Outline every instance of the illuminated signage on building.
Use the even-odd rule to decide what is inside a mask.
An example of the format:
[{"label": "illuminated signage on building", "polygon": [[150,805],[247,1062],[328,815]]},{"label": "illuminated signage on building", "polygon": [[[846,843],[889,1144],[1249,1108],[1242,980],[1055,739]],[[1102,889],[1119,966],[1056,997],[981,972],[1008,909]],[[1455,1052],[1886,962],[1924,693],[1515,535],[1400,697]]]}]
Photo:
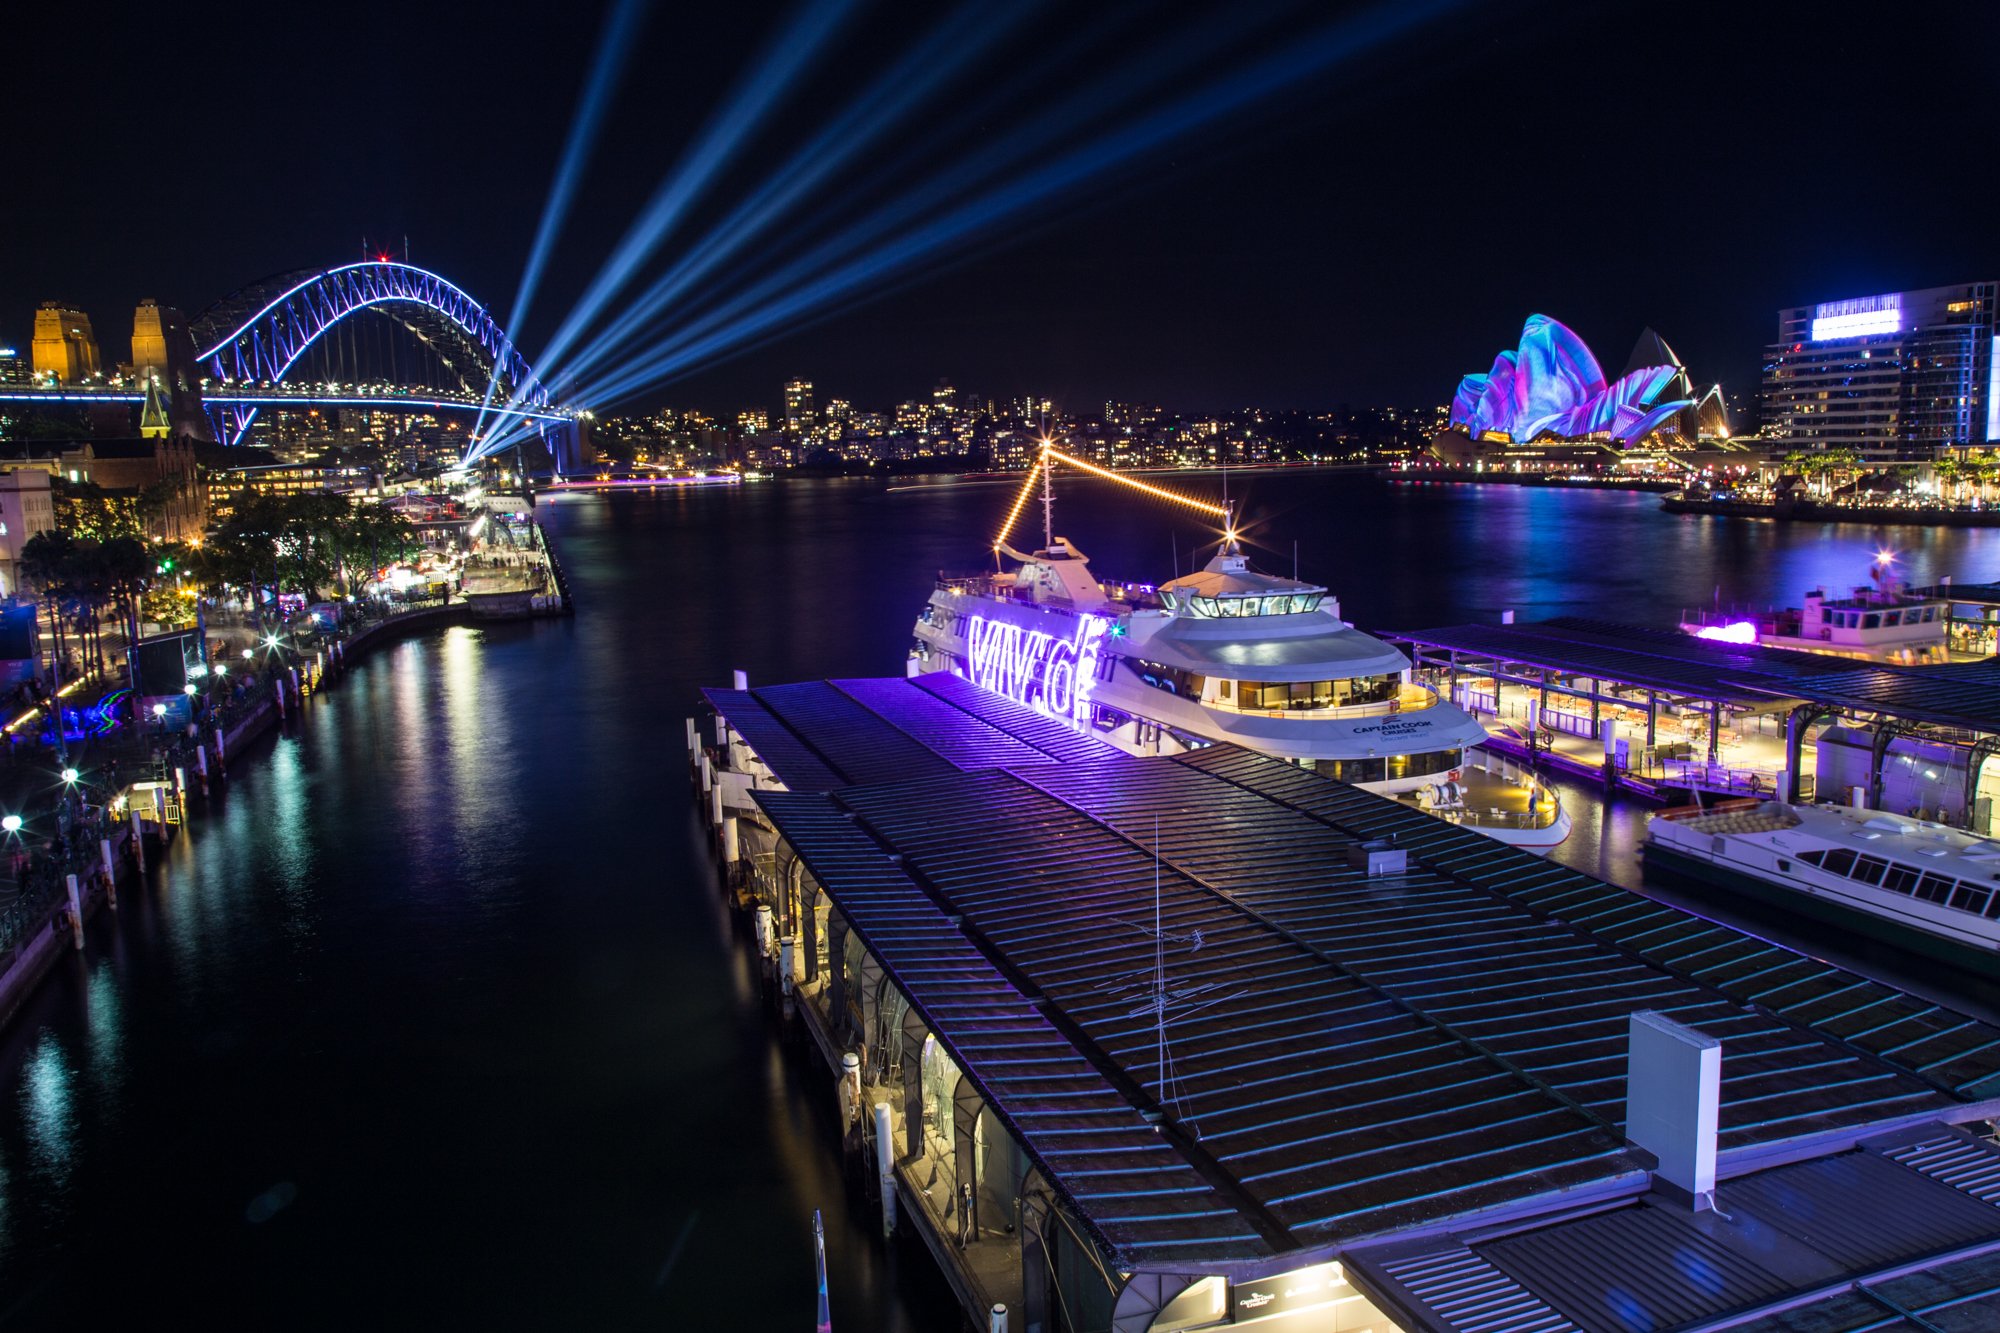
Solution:
[{"label": "illuminated signage on building", "polygon": [[1901,293],[1885,295],[1816,304],[1809,337],[1815,341],[1896,333],[1902,329]]},{"label": "illuminated signage on building", "polygon": [[1079,615],[1068,639],[982,615],[970,617],[966,633],[968,672],[974,683],[1063,721],[1079,724],[1089,722],[1089,698],[1095,679],[1099,647],[1108,620],[1099,616]]},{"label": "illuminated signage on building", "polygon": [[1989,382],[1987,402],[1988,409],[1986,439],[1989,444],[2000,442],[2000,335],[1992,339],[1989,360]]}]

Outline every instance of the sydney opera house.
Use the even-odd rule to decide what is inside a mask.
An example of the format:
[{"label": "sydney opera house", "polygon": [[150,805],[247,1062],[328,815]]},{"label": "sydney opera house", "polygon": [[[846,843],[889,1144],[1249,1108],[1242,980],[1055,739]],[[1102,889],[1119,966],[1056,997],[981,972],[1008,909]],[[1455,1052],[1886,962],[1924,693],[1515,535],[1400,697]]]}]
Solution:
[{"label": "sydney opera house", "polygon": [[1728,440],[1728,430],[1719,385],[1697,394],[1680,359],[1656,332],[1645,330],[1619,378],[1609,381],[1588,346],[1564,324],[1538,313],[1527,320],[1517,349],[1501,351],[1488,372],[1464,376],[1453,399],[1448,428],[1433,441],[1432,452],[1448,464],[1535,467],[1593,461],[1606,463]]}]

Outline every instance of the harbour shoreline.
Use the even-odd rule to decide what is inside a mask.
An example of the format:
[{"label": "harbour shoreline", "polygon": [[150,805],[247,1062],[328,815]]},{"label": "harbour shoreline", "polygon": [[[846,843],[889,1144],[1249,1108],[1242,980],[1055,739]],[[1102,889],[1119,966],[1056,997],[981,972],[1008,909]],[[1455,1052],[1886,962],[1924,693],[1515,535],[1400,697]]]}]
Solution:
[{"label": "harbour shoreline", "polygon": [[[187,787],[187,795],[201,794],[204,809],[217,797],[221,784],[227,781],[226,759],[283,725],[313,695],[345,678],[351,653],[364,655],[383,645],[427,631],[470,623],[470,606],[463,600],[441,606],[425,607],[369,625],[338,644],[327,665],[317,676],[302,677],[306,688],[287,694],[291,702],[281,707],[274,694],[265,697],[257,707],[220,734],[218,743],[201,747],[214,756],[214,780],[199,779]],[[59,897],[40,918],[35,928],[0,963],[0,1032],[7,1028],[64,954],[83,951],[63,923],[68,904]],[[84,929],[108,906],[115,908],[118,890],[144,886],[148,867],[178,835],[179,823],[160,823],[157,833],[147,830],[145,846],[134,851],[134,828],[123,823],[103,841],[110,846],[110,882],[104,869],[79,882],[78,900]]]}]

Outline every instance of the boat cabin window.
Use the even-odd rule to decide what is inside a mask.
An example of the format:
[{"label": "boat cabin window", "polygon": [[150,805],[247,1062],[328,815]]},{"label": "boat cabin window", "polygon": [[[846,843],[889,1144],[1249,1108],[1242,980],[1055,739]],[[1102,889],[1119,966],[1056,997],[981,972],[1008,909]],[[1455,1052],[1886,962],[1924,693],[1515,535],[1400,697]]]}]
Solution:
[{"label": "boat cabin window", "polygon": [[1866,884],[1880,886],[1889,863],[1880,858],[1864,855],[1859,857],[1853,869],[1847,873],[1849,877]]},{"label": "boat cabin window", "polygon": [[1976,914],[1984,913],[1992,896],[1990,890],[1958,881],[1954,886],[1948,906]]},{"label": "boat cabin window", "polygon": [[1947,903],[1957,883],[1955,879],[1927,871],[1915,888],[1915,896],[1930,902],[1942,904]]},{"label": "boat cabin window", "polygon": [[1927,901],[1992,918],[2000,916],[2000,892],[1938,873],[1855,853],[1847,849],[1830,849],[1803,853],[1798,859],[1843,876]]},{"label": "boat cabin window", "polygon": [[1184,697],[1199,700],[1206,685],[1206,676],[1182,669],[1137,659],[1128,659],[1142,681],[1153,688]]},{"label": "boat cabin window", "polygon": [[[1192,614],[1200,617],[1219,618],[1295,614],[1316,610],[1320,606],[1324,593],[1292,593],[1263,595],[1191,596],[1186,599],[1186,606]],[[1178,594],[1163,591],[1160,595],[1165,606],[1171,611],[1181,604]]]},{"label": "boat cabin window", "polygon": [[1922,873],[1914,868],[1895,863],[1889,863],[1880,885],[1888,891],[1905,894],[1915,893]]},{"label": "boat cabin window", "polygon": [[[1327,681],[1284,682],[1237,681],[1233,703],[1244,709],[1303,711],[1385,703],[1397,697],[1401,684],[1400,674]],[[1224,701],[1231,701],[1230,693],[1225,689],[1219,693]]]}]

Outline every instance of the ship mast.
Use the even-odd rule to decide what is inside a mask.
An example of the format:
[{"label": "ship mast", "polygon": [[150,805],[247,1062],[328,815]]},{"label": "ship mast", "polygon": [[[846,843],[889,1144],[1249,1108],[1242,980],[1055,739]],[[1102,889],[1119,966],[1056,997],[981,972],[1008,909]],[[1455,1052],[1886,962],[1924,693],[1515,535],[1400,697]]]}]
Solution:
[{"label": "ship mast", "polygon": [[1042,505],[1044,512],[1044,536],[1043,550],[1053,549],[1053,506],[1052,465],[1049,455],[1051,445],[1045,440],[1043,444],[1042,465],[1043,488]]}]

